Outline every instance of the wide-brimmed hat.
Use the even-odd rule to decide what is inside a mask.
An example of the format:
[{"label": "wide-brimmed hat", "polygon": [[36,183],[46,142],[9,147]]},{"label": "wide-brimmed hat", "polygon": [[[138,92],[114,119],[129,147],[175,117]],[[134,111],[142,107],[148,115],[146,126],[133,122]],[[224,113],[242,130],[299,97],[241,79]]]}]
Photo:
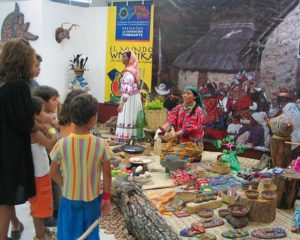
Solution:
[{"label": "wide-brimmed hat", "polygon": [[289,90],[285,88],[282,88],[277,92],[271,94],[277,97],[293,98],[294,96],[294,94],[289,91]]},{"label": "wide-brimmed hat", "polygon": [[155,86],[155,91],[156,89],[157,94],[162,95],[166,95],[170,93],[170,89],[167,88],[166,84],[162,83],[157,86]]}]

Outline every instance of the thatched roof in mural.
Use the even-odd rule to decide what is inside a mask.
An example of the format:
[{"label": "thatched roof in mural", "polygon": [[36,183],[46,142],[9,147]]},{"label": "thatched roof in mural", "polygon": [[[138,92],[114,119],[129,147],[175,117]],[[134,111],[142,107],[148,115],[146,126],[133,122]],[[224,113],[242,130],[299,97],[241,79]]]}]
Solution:
[{"label": "thatched roof in mural", "polygon": [[247,66],[239,60],[239,53],[253,36],[254,34],[254,28],[252,23],[224,23],[222,24],[212,24],[210,30],[204,35],[197,40],[193,46],[185,51],[176,58],[173,64],[173,66],[186,70],[190,70],[220,72],[236,72],[240,70],[250,70],[248,65]]}]

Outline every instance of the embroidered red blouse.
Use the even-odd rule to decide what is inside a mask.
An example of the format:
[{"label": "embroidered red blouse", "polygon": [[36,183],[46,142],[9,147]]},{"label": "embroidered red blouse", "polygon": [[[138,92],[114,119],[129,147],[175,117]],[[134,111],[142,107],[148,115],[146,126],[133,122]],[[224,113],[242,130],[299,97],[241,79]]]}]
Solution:
[{"label": "embroidered red blouse", "polygon": [[178,105],[175,107],[170,111],[169,112],[168,116],[167,121],[169,125],[174,127],[175,131],[179,131],[181,128],[183,131],[183,133],[180,139],[179,138],[180,142],[197,141],[202,140],[204,134],[203,129],[203,125],[206,114],[204,110],[199,106],[196,109],[193,115],[190,116],[191,108],[185,109],[182,105]]}]

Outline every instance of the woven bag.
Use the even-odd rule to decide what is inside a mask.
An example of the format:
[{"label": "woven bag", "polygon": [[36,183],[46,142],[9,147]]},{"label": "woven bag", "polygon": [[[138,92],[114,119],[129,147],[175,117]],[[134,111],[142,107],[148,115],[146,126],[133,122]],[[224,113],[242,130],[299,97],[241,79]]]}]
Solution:
[{"label": "woven bag", "polygon": [[147,124],[147,128],[150,129],[155,130],[159,128],[159,126],[163,126],[166,122],[167,118],[167,111],[164,109],[160,110],[144,110],[146,120]]}]

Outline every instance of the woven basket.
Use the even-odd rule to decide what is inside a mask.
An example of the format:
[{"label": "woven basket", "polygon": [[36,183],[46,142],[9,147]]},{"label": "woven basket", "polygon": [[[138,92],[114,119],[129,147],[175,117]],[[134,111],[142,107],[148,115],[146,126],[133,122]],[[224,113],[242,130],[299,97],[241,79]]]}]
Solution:
[{"label": "woven basket", "polygon": [[276,198],[277,196],[278,195],[274,192],[270,191],[264,191],[262,192],[261,193],[261,197],[264,199],[268,200],[272,200]]},{"label": "woven basket", "polygon": [[186,211],[190,214],[196,213],[199,210],[203,208],[211,208],[216,209],[214,208],[219,208],[223,205],[223,201],[221,197],[220,199],[219,196],[216,200],[212,200],[207,202],[197,203],[191,202],[186,204]]},{"label": "woven basket", "polygon": [[255,190],[246,190],[245,193],[246,197],[250,199],[257,199],[259,196],[259,192]]},{"label": "woven basket", "polygon": [[222,192],[220,192],[220,196],[223,200],[224,203],[230,204],[234,204],[236,202],[236,198],[232,196],[230,196],[226,194],[225,194]]},{"label": "woven basket", "polygon": [[222,163],[219,161],[212,163],[211,166],[211,171],[215,173],[222,174],[220,175],[228,174],[230,171],[230,165],[226,163]]},{"label": "woven basket", "polygon": [[196,194],[195,194],[191,192],[178,192],[180,193],[176,193],[176,196],[175,194],[174,198],[178,198],[184,201],[185,203],[192,202],[196,199]]},{"label": "woven basket", "polygon": [[249,210],[249,208],[243,205],[239,204],[232,204],[228,205],[228,208],[231,214],[231,215],[240,217],[245,216],[248,214]]},{"label": "woven basket", "polygon": [[159,128],[159,126],[163,126],[166,122],[167,118],[167,111],[164,109],[160,110],[144,110],[146,120],[147,124],[147,128],[150,129],[155,130]]}]

